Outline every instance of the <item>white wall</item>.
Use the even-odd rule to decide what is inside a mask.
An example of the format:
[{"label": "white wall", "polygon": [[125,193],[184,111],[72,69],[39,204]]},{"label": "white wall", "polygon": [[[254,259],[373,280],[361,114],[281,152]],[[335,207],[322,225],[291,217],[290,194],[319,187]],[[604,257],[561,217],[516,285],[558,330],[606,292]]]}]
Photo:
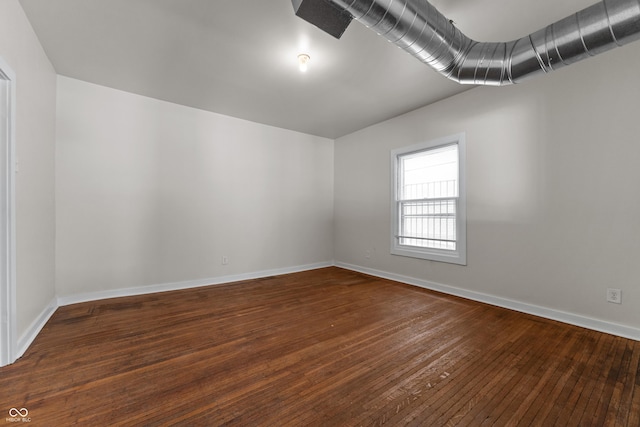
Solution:
[{"label": "white wall", "polygon": [[[335,146],[335,260],[349,265],[410,277],[613,323],[640,329],[640,141],[639,101],[640,97],[640,42],[515,86],[477,88],[451,98],[338,139]],[[468,266],[458,266],[390,255],[389,150],[460,132],[466,132],[468,161]],[[606,287],[623,289],[623,305],[615,305],[605,301]],[[365,250],[371,251],[370,259],[365,257]]]},{"label": "white wall", "polygon": [[16,233],[17,329],[19,341],[24,341],[24,336],[41,317],[55,298],[54,274],[55,262],[54,244],[55,234],[54,172],[56,84],[55,72],[17,0],[1,0],[0,5],[0,54],[16,74],[16,152],[19,163],[19,172],[16,176]]},{"label": "white wall", "polygon": [[[56,282],[58,294],[64,296],[249,273],[333,261],[333,141],[143,97],[63,77],[58,77],[58,114],[56,162],[57,254]],[[228,256],[229,265],[221,265],[222,256]]]}]

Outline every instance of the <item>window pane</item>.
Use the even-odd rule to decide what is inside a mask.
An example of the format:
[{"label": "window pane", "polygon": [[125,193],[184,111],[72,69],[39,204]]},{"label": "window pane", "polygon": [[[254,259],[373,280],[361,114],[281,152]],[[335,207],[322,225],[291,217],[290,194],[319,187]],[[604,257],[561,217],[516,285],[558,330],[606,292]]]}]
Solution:
[{"label": "window pane", "polygon": [[404,245],[447,250],[456,250],[456,211],[457,199],[445,199],[431,201],[409,202],[400,202],[400,231],[399,244]]},{"label": "window pane", "polygon": [[458,145],[454,144],[425,151],[404,155],[399,158],[400,162],[399,169],[400,178],[399,199],[404,200],[456,197],[458,196]]}]

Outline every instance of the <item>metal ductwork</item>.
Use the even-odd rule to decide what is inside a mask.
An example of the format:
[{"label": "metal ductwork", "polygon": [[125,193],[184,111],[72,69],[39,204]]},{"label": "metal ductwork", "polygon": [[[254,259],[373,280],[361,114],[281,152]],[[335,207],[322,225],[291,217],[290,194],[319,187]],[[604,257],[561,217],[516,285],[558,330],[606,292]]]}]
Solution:
[{"label": "metal ductwork", "polygon": [[[294,4],[314,4],[324,3],[325,9],[324,21],[343,18],[345,13],[362,23],[450,79],[463,84],[502,85],[517,83],[531,76],[552,71],[586,58],[640,39],[640,0],[604,0],[529,35],[509,42],[479,42],[469,38],[454,26],[455,25],[426,0],[292,0]],[[322,29],[326,23],[318,22],[312,14],[302,17]]]}]

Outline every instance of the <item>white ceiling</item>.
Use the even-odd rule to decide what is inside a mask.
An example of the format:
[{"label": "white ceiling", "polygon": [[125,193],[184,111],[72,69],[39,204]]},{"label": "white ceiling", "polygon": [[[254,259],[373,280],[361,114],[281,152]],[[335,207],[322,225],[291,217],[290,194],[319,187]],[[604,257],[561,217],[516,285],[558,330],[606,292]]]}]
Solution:
[{"label": "white ceiling", "polygon": [[[19,0],[58,74],[150,97],[283,128],[331,138],[336,138],[469,89],[448,80],[355,21],[349,27],[341,39],[337,40],[295,16],[290,0]],[[505,41],[525,35],[592,4],[595,0],[432,0],[433,4],[470,37],[483,41]],[[304,74],[297,70],[297,55],[304,52],[311,56],[309,71]]]}]

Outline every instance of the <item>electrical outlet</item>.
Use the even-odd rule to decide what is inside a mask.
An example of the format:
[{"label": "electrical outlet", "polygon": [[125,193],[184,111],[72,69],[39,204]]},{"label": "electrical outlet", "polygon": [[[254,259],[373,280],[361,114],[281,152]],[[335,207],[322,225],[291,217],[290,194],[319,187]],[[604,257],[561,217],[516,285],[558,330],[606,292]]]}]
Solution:
[{"label": "electrical outlet", "polygon": [[607,302],[615,303],[617,304],[621,304],[621,291],[620,289],[608,288],[607,291]]},{"label": "electrical outlet", "polygon": [[370,250],[366,250],[365,253],[365,257],[366,259],[370,259],[371,257],[371,252]]},{"label": "electrical outlet", "polygon": [[221,260],[221,264],[223,265],[227,265],[229,261],[228,257],[226,256],[222,256]]}]

